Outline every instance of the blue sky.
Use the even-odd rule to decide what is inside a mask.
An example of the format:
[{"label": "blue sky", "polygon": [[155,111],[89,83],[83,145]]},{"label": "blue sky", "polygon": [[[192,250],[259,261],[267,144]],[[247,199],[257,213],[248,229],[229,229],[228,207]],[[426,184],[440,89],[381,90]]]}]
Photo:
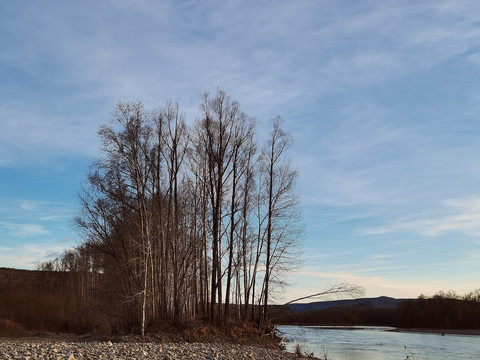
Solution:
[{"label": "blue sky", "polygon": [[407,1],[175,1],[29,1],[0,3],[0,218],[0,266],[34,269],[36,262],[57,256],[61,251],[79,243],[72,225],[72,214],[78,206],[75,193],[85,177],[89,164],[98,154],[97,128],[108,121],[116,102],[141,100],[148,109],[164,105],[168,99],[179,102],[190,122],[196,117],[200,93],[222,87],[240,103],[244,111],[258,119],[258,137],[265,133],[269,119],[278,114],[286,120],[285,128],[293,134],[295,145],[291,155],[300,170],[299,187],[306,228],[304,266],[289,277],[293,285],[285,294],[285,300],[321,290],[331,284],[346,281],[365,287],[367,296],[414,296],[452,289],[461,293],[480,288],[480,2],[459,0]]}]

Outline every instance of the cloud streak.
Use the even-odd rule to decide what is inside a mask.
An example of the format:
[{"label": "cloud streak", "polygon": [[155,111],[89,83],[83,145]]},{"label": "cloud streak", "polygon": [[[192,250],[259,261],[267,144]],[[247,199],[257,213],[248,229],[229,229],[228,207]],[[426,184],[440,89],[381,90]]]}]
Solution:
[{"label": "cloud streak", "polygon": [[20,223],[4,222],[0,222],[0,229],[2,229],[8,234],[14,237],[18,237],[22,238],[43,236],[51,233],[40,225],[32,223],[28,223],[24,224]]},{"label": "cloud streak", "polygon": [[[378,275],[364,275],[358,272],[327,272],[315,271],[310,269],[296,272],[294,276],[299,276],[308,289],[316,288],[320,291],[319,286],[327,288],[333,284],[345,282],[360,286],[368,290],[365,296],[380,296],[386,294],[393,297],[402,298],[416,298],[421,294],[432,295],[443,289],[444,290],[456,289],[460,293],[467,293],[478,286],[472,281],[459,284],[454,280],[450,279],[446,280],[432,279],[427,282],[423,278],[411,279],[392,279],[394,278]],[[307,290],[306,296],[309,290]]]},{"label": "cloud streak", "polygon": [[[4,122],[2,142],[5,146],[1,154],[8,155],[7,148],[17,148],[17,156],[27,157],[28,148],[50,150],[50,157],[68,150],[91,157],[96,148],[95,132],[99,124],[107,120],[110,110],[117,100],[139,99],[152,106],[160,105],[167,99],[181,100],[185,107],[194,110],[198,105],[198,93],[219,85],[235,92],[235,96],[256,115],[274,116],[275,110],[290,102],[308,103],[323,94],[382,83],[424,63],[438,62],[479,45],[478,34],[471,11],[465,11],[465,7],[451,2],[431,2],[406,6],[391,2],[367,4],[363,7],[338,5],[333,1],[319,4],[306,1],[294,2],[259,2],[254,7],[236,3],[225,4],[211,1],[200,4],[163,4],[147,1],[141,5],[113,2],[102,3],[84,2],[80,5],[61,6],[39,18],[36,8],[20,7],[15,11],[5,5],[3,21],[6,32],[3,39],[9,50],[0,56],[0,63],[14,68],[27,82],[16,82],[2,92],[10,101],[0,109]],[[52,103],[51,96],[59,96],[60,103]],[[91,110],[74,111],[88,104]],[[10,154],[9,165],[15,161],[14,155]],[[21,94],[28,104],[19,101]]]},{"label": "cloud streak", "polygon": [[66,248],[71,249],[71,247],[63,246],[59,244],[45,242],[43,243],[30,243],[9,247],[0,247],[0,264],[4,267],[8,267],[26,269],[34,269],[39,262],[47,260],[51,260],[57,257],[65,251]]},{"label": "cloud streak", "polygon": [[412,233],[427,236],[436,236],[446,232],[454,232],[467,233],[476,235],[480,234],[480,198],[472,198],[468,199],[454,200],[445,201],[445,204],[453,214],[445,216],[439,216],[433,219],[423,219],[404,221],[401,220],[387,225],[362,229],[358,230],[358,234],[363,235],[379,235],[393,233]]}]

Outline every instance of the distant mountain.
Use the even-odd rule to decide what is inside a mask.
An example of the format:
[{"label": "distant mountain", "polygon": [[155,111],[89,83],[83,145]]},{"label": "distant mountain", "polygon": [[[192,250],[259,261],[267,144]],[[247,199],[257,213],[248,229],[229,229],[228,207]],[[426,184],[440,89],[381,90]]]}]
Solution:
[{"label": "distant mountain", "polygon": [[336,307],[341,307],[362,306],[381,309],[394,309],[398,304],[407,299],[398,299],[389,297],[381,296],[382,297],[370,298],[366,298],[346,300],[323,301],[307,303],[302,303],[292,304],[288,305],[288,308],[295,312],[305,312],[310,311],[323,310]]}]

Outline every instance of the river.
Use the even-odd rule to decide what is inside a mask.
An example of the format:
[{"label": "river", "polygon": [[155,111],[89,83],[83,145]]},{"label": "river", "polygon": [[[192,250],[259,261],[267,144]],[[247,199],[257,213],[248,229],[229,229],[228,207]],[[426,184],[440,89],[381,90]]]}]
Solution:
[{"label": "river", "polygon": [[447,359],[464,360],[480,360],[480,336],[431,334],[429,333],[397,332],[392,328],[382,327],[352,327],[351,329],[337,328],[289,326],[277,326],[286,341],[287,351],[294,351],[296,344],[300,345],[302,349],[313,353],[317,357],[324,359],[326,354],[327,360],[403,360],[407,359],[418,360],[443,360]]}]

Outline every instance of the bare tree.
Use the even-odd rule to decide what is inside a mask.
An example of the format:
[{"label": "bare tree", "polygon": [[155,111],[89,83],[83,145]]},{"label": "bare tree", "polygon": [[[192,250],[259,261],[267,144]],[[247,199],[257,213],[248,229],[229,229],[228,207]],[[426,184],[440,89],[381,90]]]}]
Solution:
[{"label": "bare tree", "polygon": [[[279,116],[273,119],[273,127],[270,137],[262,150],[261,159],[261,170],[264,174],[262,185],[267,196],[266,211],[266,226],[262,235],[265,236],[265,272],[263,284],[263,320],[267,321],[268,305],[271,283],[276,271],[288,270],[289,266],[285,266],[288,260],[294,261],[295,257],[288,258],[289,253],[298,249],[297,244],[302,235],[301,216],[299,209],[299,202],[295,187],[297,173],[286,156],[288,148],[292,145],[291,136],[282,130],[281,125],[283,121]],[[290,262],[290,266],[295,264]]]},{"label": "bare tree", "polygon": [[167,196],[168,200],[167,223],[167,233],[169,253],[172,265],[171,271],[173,276],[173,306],[174,320],[178,319],[180,313],[179,284],[179,276],[181,272],[179,260],[182,256],[180,250],[181,246],[180,242],[182,229],[179,228],[180,220],[179,183],[180,171],[187,149],[187,130],[184,118],[180,113],[178,104],[168,104],[166,108],[163,112],[165,120],[165,137],[164,142],[166,149],[164,156],[168,171],[168,189]]},{"label": "bare tree", "polygon": [[[102,126],[99,132],[103,145],[104,158],[94,163],[92,172],[89,176],[89,188],[79,196],[85,215],[77,219],[77,223],[82,230],[86,232],[91,245],[109,254],[116,260],[120,273],[124,274],[123,283],[128,302],[136,303],[140,309],[130,308],[130,313],[138,312],[140,332],[144,335],[147,311],[148,273],[149,269],[148,265],[151,257],[151,243],[147,188],[149,184],[150,163],[148,159],[149,153],[150,129],[146,124],[146,116],[141,103],[119,103],[113,114],[113,121],[110,126]],[[127,223],[130,227],[127,231],[119,232],[119,227],[124,227]]]},{"label": "bare tree", "polygon": [[229,96],[222,90],[218,89],[215,97],[211,99],[208,93],[204,94],[203,101],[201,107],[203,117],[201,121],[197,122],[197,131],[200,135],[199,151],[205,153],[207,170],[209,204],[211,212],[212,257],[210,303],[210,319],[215,318],[215,306],[219,306],[216,313],[220,314],[222,299],[222,259],[221,255],[222,227],[222,213],[225,194],[230,175],[229,169],[234,158],[234,152],[235,127],[239,118],[245,116],[240,112],[238,103],[230,100]]},{"label": "bare tree", "polygon": [[[240,210],[240,202],[239,185],[245,176],[249,176],[250,166],[250,161],[252,150],[254,123],[254,119],[248,118],[242,112],[238,117],[234,129],[232,149],[233,157],[231,165],[231,189],[229,223],[229,233],[228,256],[227,275],[225,303],[225,318],[229,317],[230,304],[231,282],[233,273],[234,261],[236,257],[234,251],[238,247],[234,246],[237,238],[237,225],[238,221],[236,215]],[[244,196],[248,194],[248,186],[244,190]]]}]

